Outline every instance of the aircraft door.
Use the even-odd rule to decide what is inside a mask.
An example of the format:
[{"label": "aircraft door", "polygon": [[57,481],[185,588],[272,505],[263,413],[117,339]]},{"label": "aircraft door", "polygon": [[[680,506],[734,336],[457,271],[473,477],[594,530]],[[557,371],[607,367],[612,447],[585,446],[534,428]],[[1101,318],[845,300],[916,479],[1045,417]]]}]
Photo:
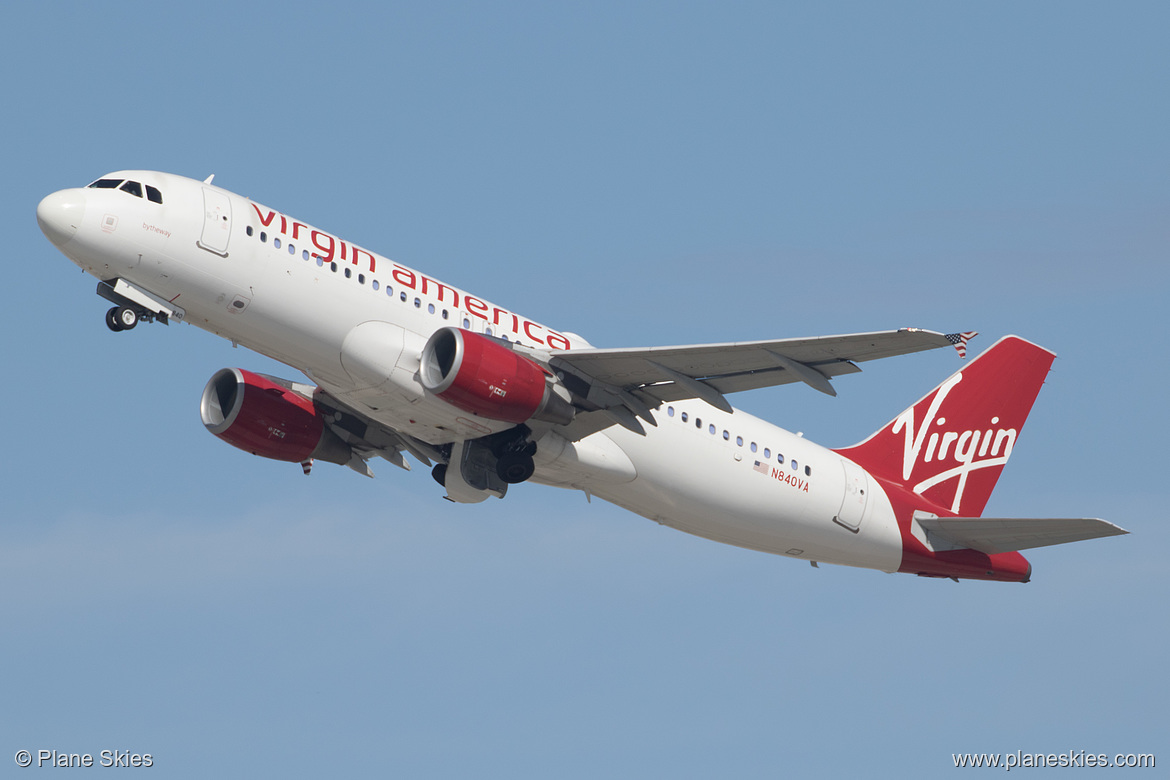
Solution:
[{"label": "aircraft door", "polygon": [[845,482],[842,504],[834,521],[854,532],[858,531],[863,518],[868,498],[869,487],[867,474],[861,467],[849,460],[842,458],[841,462],[844,470]]},{"label": "aircraft door", "polygon": [[226,258],[231,228],[231,206],[229,197],[224,193],[204,186],[203,190],[204,208],[204,219],[202,235],[198,243],[201,248]]}]

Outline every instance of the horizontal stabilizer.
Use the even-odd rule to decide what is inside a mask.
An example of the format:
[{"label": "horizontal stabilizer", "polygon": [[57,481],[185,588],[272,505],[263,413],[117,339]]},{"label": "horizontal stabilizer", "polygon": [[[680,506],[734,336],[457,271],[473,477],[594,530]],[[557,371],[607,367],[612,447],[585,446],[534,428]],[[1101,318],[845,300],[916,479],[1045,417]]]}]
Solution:
[{"label": "horizontal stabilizer", "polygon": [[936,550],[940,541],[947,542],[957,548],[974,549],[988,555],[1104,537],[1129,534],[1125,530],[1104,520],[1093,518],[1016,518],[958,517],[916,517],[915,521],[924,529]]}]

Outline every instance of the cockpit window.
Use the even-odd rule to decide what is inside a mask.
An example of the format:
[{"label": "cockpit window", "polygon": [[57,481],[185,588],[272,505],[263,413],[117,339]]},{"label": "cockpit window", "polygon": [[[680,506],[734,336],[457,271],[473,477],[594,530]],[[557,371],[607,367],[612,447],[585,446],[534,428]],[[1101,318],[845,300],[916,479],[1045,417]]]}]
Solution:
[{"label": "cockpit window", "polygon": [[[117,179],[100,179],[89,184],[87,188],[108,189],[118,189],[137,197],[143,197],[143,185],[137,181]],[[152,203],[163,204],[162,192],[153,186],[145,185],[146,196]]]}]

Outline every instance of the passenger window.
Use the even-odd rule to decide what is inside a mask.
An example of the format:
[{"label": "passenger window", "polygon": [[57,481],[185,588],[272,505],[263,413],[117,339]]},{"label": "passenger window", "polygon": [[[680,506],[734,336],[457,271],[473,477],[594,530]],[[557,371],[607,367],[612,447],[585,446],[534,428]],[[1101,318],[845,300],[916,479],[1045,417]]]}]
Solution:
[{"label": "passenger window", "polygon": [[140,183],[133,181],[126,181],[120,189],[121,190],[140,198],[143,197],[142,187],[141,187]]},{"label": "passenger window", "polygon": [[344,274],[346,278],[351,278],[352,276],[352,269],[348,267],[347,266],[344,270]]},{"label": "passenger window", "polygon": [[767,460],[771,458],[770,448],[765,448],[764,451],[764,456]]},{"label": "passenger window", "polygon": [[89,185],[89,188],[110,189],[116,189],[121,184],[123,180],[109,179],[101,179]]},{"label": "passenger window", "polygon": [[444,309],[443,311],[442,309],[442,317],[445,321],[449,318],[449,314],[448,310]]},{"label": "passenger window", "polygon": [[291,244],[287,244],[288,251],[290,255],[295,255],[295,245]]},{"label": "passenger window", "polygon": [[723,430],[723,440],[728,441],[730,437],[729,433],[727,430]]},{"label": "passenger window", "polygon": [[667,411],[668,417],[674,417],[675,411],[673,406],[668,406]]},{"label": "passenger window", "polygon": [[794,471],[798,471],[799,469],[797,462],[794,458],[791,462],[791,469]]},{"label": "passenger window", "polygon": [[324,263],[324,259],[320,256],[316,256],[316,265],[319,267],[323,267]]},{"label": "passenger window", "polygon": [[695,422],[696,428],[701,429],[702,427],[701,418],[695,418]]},{"label": "passenger window", "polygon": [[414,304],[415,308],[421,308],[421,299],[417,297],[415,298],[414,299]]},{"label": "passenger window", "polygon": [[751,442],[750,447],[751,452],[756,453],[757,451],[757,445],[755,442]]},{"label": "passenger window", "polygon": [[811,476],[811,467],[807,465],[806,464],[805,471],[804,469],[806,476]]},{"label": "passenger window", "polygon": [[338,267],[336,262],[332,262],[331,261],[330,266],[332,272],[336,273]]},{"label": "passenger window", "polygon": [[307,262],[310,258],[310,253],[306,250],[302,250],[302,258]]},{"label": "passenger window", "polygon": [[249,225],[247,226],[246,227],[246,235],[250,237],[253,236],[254,232],[253,227]]},{"label": "passenger window", "polygon": [[365,278],[364,274],[359,274],[358,278],[359,284],[365,284]]},{"label": "passenger window", "polygon": [[281,242],[279,238],[274,237],[273,244],[274,248],[275,248],[279,249],[281,246]]},{"label": "passenger window", "polygon": [[267,239],[266,232],[262,231],[261,231],[260,235],[260,239],[262,243],[265,243]]},{"label": "passenger window", "polygon": [[376,291],[379,289],[379,281],[375,279],[371,282],[372,289]]},{"label": "passenger window", "polygon": [[465,329],[470,329],[470,321],[467,317],[463,319],[462,327]]},{"label": "passenger window", "polygon": [[785,461],[784,455],[780,453],[777,453],[777,460],[783,467],[783,465]]},{"label": "passenger window", "polygon": [[742,436],[737,436],[736,439],[736,445],[742,447],[743,445],[743,440]]},{"label": "passenger window", "polygon": [[146,191],[148,199],[153,202],[161,205],[163,202],[161,191],[156,188],[146,184]]},{"label": "passenger window", "polygon": [[688,421],[688,413],[684,411],[684,412],[681,413],[681,419],[684,423]]},{"label": "passenger window", "polygon": [[433,314],[435,313],[435,307],[433,303],[429,303],[428,306],[428,313]]}]

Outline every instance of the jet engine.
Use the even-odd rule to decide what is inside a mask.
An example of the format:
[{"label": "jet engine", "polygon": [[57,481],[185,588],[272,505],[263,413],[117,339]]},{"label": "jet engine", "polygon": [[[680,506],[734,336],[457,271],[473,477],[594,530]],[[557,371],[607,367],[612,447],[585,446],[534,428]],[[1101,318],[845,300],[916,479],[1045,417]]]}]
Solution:
[{"label": "jet engine", "polygon": [[304,462],[310,459],[319,459],[343,465],[347,464],[353,456],[351,449],[326,426],[323,418],[311,399],[265,376],[234,368],[225,368],[214,374],[203,391],[200,407],[202,421],[210,432],[233,446],[258,456],[288,462]]},{"label": "jet engine", "polygon": [[560,424],[570,423],[576,410],[558,390],[567,395],[545,368],[494,339],[458,328],[444,327],[435,332],[427,342],[421,354],[420,377],[424,387],[450,404],[470,413],[490,419],[519,424],[535,419]]}]

